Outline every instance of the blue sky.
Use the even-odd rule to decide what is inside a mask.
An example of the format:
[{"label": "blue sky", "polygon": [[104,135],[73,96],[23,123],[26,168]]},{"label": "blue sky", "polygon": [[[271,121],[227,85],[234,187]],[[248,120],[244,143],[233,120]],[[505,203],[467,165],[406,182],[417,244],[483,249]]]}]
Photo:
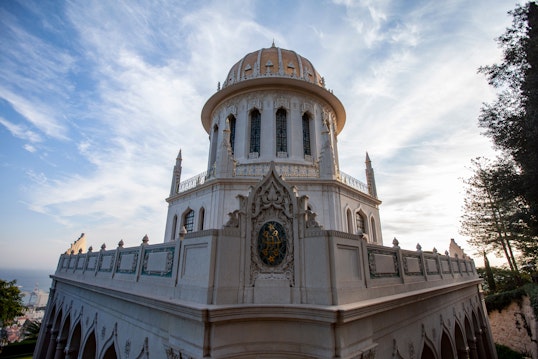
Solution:
[{"label": "blue sky", "polygon": [[396,237],[403,248],[414,249],[418,242],[424,249],[446,251],[451,237],[466,248],[465,239],[458,233],[463,197],[462,178],[469,176],[470,159],[479,156],[494,156],[489,140],[481,135],[476,120],[482,103],[493,99],[494,93],[476,68],[499,61],[500,52],[494,39],[512,22],[506,11],[515,7],[515,2],[485,0],[463,1],[312,0],[294,1],[0,1],[0,192],[0,267],[55,268],[59,255],[84,231],[91,246],[114,248],[122,238],[128,246],[137,246],[146,233],[153,244],[163,241],[171,173],[178,150],[183,149],[183,180],[206,170],[209,141],[200,123],[201,108],[234,63],[248,53],[271,45],[273,38],[278,47],[294,50],[311,61],[346,108],[347,121],[338,141],[341,170],[364,181],[364,155],[368,150],[374,166],[381,205],[381,222],[386,246]]}]

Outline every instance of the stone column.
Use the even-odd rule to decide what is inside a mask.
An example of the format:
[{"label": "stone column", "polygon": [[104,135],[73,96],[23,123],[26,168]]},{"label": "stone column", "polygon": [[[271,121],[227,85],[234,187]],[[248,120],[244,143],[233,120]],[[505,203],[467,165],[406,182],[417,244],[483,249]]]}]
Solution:
[{"label": "stone column", "polygon": [[479,329],[477,335],[476,340],[479,356],[479,358],[488,359],[487,356],[482,337],[483,333],[481,329]]},{"label": "stone column", "polygon": [[56,346],[56,340],[58,332],[58,330],[54,330],[54,328],[51,332],[50,339],[47,349],[47,353],[45,357],[47,359],[53,359],[54,357],[54,353]]},{"label": "stone column", "polygon": [[64,351],[67,338],[61,337],[60,336],[57,340],[56,350],[55,354],[54,359],[63,359],[65,358],[65,354]]},{"label": "stone column", "polygon": [[457,349],[458,359],[462,358],[467,359],[471,359],[470,356],[470,351],[469,347],[464,348],[466,349]]},{"label": "stone column", "polygon": [[472,338],[474,339],[468,339],[469,348],[470,358],[473,359],[477,359],[479,358],[477,349],[476,338]]},{"label": "stone column", "polygon": [[76,349],[74,348],[66,347],[65,350],[65,359],[76,359],[78,354]]}]

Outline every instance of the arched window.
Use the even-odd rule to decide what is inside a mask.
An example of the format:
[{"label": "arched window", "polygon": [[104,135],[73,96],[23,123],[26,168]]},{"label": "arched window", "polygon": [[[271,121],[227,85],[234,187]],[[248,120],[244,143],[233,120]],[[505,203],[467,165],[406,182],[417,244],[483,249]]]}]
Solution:
[{"label": "arched window", "polygon": [[372,216],[370,223],[370,233],[371,239],[373,243],[377,243],[377,236],[376,231],[375,220]]},{"label": "arched window", "polygon": [[177,215],[174,215],[173,221],[172,224],[171,240],[174,240],[176,236],[177,228],[177,219],[178,221]]},{"label": "arched window", "polygon": [[311,156],[310,134],[310,118],[309,116],[306,112],[302,117],[302,121],[303,141],[303,147],[304,155],[307,156]]},{"label": "arched window", "polygon": [[193,210],[189,210],[189,211],[185,213],[183,223],[183,225],[188,233],[191,232],[193,232],[194,228],[194,212]]},{"label": "arched window", "polygon": [[364,216],[359,212],[358,211],[355,215],[356,219],[356,225],[357,233],[360,229],[364,235],[366,232],[366,225]]},{"label": "arched window", "polygon": [[276,148],[277,156],[281,153],[287,153],[287,114],[285,109],[279,108],[276,113]]},{"label": "arched window", "polygon": [[92,359],[96,357],[96,338],[95,333],[92,329],[92,331],[88,338],[87,338],[83,348],[81,352],[82,354],[81,358],[86,359]]},{"label": "arched window", "polygon": [[261,120],[261,116],[260,112],[256,109],[251,111],[250,118],[250,148],[249,152],[259,154],[260,150],[260,138]]},{"label": "arched window", "polygon": [[234,153],[235,146],[235,142],[236,122],[236,118],[232,115],[231,114],[228,118],[229,123],[230,135],[230,144],[232,152],[233,155]]},{"label": "arched window", "polygon": [[454,352],[452,346],[450,339],[448,335],[444,330],[443,333],[441,341],[441,358],[444,359],[449,359],[455,358]]},{"label": "arched window", "polygon": [[204,228],[205,211],[204,207],[202,207],[199,212],[199,216],[198,223],[199,230],[203,230]]},{"label": "arched window", "polygon": [[348,233],[350,233],[354,234],[353,225],[353,221],[352,214],[350,209],[348,209],[346,215],[347,219]]}]

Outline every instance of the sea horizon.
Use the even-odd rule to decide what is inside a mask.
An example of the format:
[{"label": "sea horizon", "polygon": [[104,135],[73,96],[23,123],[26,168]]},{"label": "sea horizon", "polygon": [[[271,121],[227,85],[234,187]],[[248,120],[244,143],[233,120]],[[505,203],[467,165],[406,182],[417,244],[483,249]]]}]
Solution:
[{"label": "sea horizon", "polygon": [[23,293],[31,293],[36,288],[44,292],[49,292],[52,282],[50,275],[55,272],[55,268],[47,269],[34,269],[12,268],[0,268],[0,279],[7,281],[16,280],[16,284]]}]

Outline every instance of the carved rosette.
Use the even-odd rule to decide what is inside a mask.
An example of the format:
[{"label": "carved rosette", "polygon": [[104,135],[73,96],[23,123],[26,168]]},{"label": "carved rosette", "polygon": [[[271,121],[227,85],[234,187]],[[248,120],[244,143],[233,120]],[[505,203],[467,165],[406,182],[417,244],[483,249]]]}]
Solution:
[{"label": "carved rosette", "polygon": [[297,206],[297,200],[293,192],[276,172],[274,163],[271,163],[269,171],[258,186],[251,191],[248,200],[247,215],[251,222],[251,231],[250,235],[251,245],[251,258],[250,285],[254,286],[256,278],[271,279],[288,279],[292,287],[295,283],[294,274],[294,256],[293,249],[294,237],[293,222],[295,210]]}]

